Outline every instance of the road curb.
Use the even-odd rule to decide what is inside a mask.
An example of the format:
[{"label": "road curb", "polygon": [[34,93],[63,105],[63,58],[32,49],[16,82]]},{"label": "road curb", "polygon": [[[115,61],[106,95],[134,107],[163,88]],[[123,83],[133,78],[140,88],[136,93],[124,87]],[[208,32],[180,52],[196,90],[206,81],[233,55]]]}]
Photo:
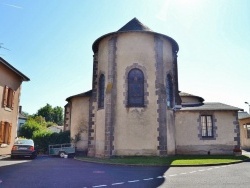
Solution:
[{"label": "road curb", "polygon": [[5,154],[7,155],[0,155],[0,160],[8,158],[12,155],[9,154]]},{"label": "road curb", "polygon": [[211,166],[219,166],[228,165],[237,164],[245,162],[250,162],[250,158],[249,158],[245,160],[233,162],[225,163],[210,164],[194,165],[152,165],[136,164],[130,164],[114,163],[107,163],[99,161],[90,161],[82,159],[77,159],[79,158],[74,157],[75,160],[91,163],[101,164],[112,165],[129,166],[134,166],[151,167],[194,167]]}]

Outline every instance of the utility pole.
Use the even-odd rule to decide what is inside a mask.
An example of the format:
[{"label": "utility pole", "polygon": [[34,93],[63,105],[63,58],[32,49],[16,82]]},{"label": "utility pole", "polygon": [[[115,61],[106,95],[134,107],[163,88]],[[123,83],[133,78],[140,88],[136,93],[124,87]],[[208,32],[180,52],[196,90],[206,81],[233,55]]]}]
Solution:
[{"label": "utility pole", "polygon": [[250,113],[250,104],[247,102],[244,103],[247,104],[249,108],[249,115]]}]

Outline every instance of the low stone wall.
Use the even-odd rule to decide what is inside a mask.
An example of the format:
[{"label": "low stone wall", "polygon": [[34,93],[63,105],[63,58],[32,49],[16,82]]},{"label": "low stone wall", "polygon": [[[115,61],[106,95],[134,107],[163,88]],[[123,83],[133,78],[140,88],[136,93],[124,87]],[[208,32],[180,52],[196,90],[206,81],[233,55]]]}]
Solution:
[{"label": "low stone wall", "polygon": [[146,149],[136,150],[138,149],[123,149],[119,150],[115,150],[114,153],[115,156],[158,156],[159,154],[157,153],[160,153],[156,150]]},{"label": "low stone wall", "polygon": [[218,154],[229,155],[233,154],[233,150],[234,146],[224,145],[196,145],[194,146],[177,146],[176,149],[176,154],[183,154],[200,155],[214,155]]}]

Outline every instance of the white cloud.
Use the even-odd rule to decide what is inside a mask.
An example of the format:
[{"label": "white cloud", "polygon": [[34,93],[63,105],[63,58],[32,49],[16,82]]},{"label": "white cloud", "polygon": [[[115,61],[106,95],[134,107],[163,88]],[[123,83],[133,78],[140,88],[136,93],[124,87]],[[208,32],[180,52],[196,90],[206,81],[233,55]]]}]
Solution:
[{"label": "white cloud", "polygon": [[23,9],[24,8],[16,5],[9,4],[3,3],[2,4],[10,7],[19,9]]}]

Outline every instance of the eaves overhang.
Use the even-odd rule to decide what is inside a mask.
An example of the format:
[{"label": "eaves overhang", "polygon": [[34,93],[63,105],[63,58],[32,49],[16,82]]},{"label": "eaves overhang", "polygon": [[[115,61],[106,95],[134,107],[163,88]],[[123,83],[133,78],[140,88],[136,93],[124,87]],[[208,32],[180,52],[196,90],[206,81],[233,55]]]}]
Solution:
[{"label": "eaves overhang", "polygon": [[173,52],[178,53],[179,49],[178,43],[172,38],[166,35],[163,35],[163,34],[151,31],[139,31],[134,30],[130,31],[122,31],[112,32],[104,35],[95,40],[92,46],[92,49],[95,54],[98,50],[98,46],[101,40],[107,37],[109,37],[113,35],[114,36],[116,36],[120,34],[127,33],[132,33],[130,32],[139,33],[146,33],[155,35],[163,37],[168,40],[169,40],[173,47]]},{"label": "eaves overhang", "polygon": [[23,81],[30,81],[30,79],[25,75],[18,70],[10,64],[5,60],[4,59],[0,57],[0,63],[4,64],[4,65],[15,73],[22,78]]}]

